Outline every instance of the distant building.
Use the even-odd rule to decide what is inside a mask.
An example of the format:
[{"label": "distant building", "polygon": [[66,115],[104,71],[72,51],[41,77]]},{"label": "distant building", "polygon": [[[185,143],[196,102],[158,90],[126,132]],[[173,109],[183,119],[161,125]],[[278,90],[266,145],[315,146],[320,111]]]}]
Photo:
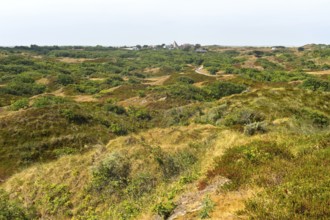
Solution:
[{"label": "distant building", "polygon": [[174,49],[178,49],[179,47],[179,46],[176,41],[174,41],[173,46]]}]

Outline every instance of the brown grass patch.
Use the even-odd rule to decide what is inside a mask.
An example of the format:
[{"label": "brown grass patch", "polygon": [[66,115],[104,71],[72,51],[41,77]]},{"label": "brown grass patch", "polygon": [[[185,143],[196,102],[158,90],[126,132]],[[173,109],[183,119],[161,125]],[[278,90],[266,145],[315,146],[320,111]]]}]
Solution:
[{"label": "brown grass patch", "polygon": [[68,63],[81,63],[87,61],[94,61],[95,59],[79,58],[72,58],[66,57],[64,58],[58,58],[57,60],[61,62]]},{"label": "brown grass patch", "polygon": [[307,72],[308,74],[317,75],[329,75],[330,74],[330,70],[325,70],[323,71],[319,71],[311,72]]},{"label": "brown grass patch", "polygon": [[50,83],[49,79],[45,78],[42,78],[36,81],[37,84],[45,85],[48,85]]},{"label": "brown grass patch", "polygon": [[150,85],[163,85],[166,80],[170,78],[170,75],[166,75],[168,76],[154,77],[145,79],[148,81],[143,84]]}]

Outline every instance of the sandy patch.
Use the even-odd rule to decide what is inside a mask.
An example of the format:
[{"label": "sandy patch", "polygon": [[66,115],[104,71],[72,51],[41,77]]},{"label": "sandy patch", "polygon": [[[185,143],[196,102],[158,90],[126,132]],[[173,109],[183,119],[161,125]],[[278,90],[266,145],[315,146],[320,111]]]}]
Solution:
[{"label": "sandy patch", "polygon": [[152,85],[163,85],[166,80],[170,78],[170,76],[168,75],[166,76],[157,77],[149,78],[145,79],[149,81],[145,83],[143,84]]},{"label": "sandy patch", "polygon": [[56,60],[67,63],[81,63],[87,61],[92,61],[96,59],[79,58],[72,58],[67,57],[63,58],[60,58]]},{"label": "sandy patch", "polygon": [[330,75],[330,70],[326,70],[322,71],[318,71],[312,72],[307,72],[308,74],[317,75]]},{"label": "sandy patch", "polygon": [[36,81],[37,84],[45,85],[48,85],[50,83],[49,79],[45,78],[42,78]]},{"label": "sandy patch", "polygon": [[158,73],[160,70],[160,68],[147,68],[142,72],[149,73]]}]

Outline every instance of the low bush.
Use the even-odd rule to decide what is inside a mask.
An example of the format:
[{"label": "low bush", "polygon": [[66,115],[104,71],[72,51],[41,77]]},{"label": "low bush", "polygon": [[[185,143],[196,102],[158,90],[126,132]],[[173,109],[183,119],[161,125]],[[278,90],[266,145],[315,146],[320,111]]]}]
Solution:
[{"label": "low bush", "polygon": [[67,102],[68,100],[64,98],[60,97],[52,96],[43,96],[34,100],[33,104],[31,105],[34,107],[40,108],[42,107],[51,106]]},{"label": "low bush", "polygon": [[28,209],[24,208],[21,204],[15,201],[9,199],[9,195],[4,191],[0,189],[0,219],[3,220],[12,219],[23,220],[27,220],[37,218],[36,214],[33,208],[31,207]]},{"label": "low bush", "polygon": [[16,111],[20,109],[29,107],[29,99],[25,98],[21,98],[23,99],[20,99],[11,104],[10,109],[14,111]]},{"label": "low bush", "polygon": [[122,155],[118,153],[113,153],[110,155],[94,168],[92,175],[93,176],[91,185],[92,189],[98,192],[105,191],[110,195],[117,192],[121,190],[127,186],[129,181],[130,166],[129,160]]},{"label": "low bush", "polygon": [[215,159],[215,169],[209,172],[208,176],[221,175],[226,177],[231,180],[230,187],[232,189],[236,189],[244,184],[251,183],[253,178],[258,176],[258,169],[262,168],[263,165],[268,164],[277,159],[282,159],[289,160],[293,157],[290,151],[283,146],[279,146],[274,143],[270,142],[263,142],[257,141],[245,146],[240,146],[232,148],[227,149],[222,157]]},{"label": "low bush", "polygon": [[318,79],[314,78],[309,78],[302,83],[301,87],[304,88],[309,89],[313,91],[318,91],[316,90],[330,92],[330,82],[328,81]]},{"label": "low bush", "polygon": [[105,110],[111,112],[115,113],[119,115],[126,114],[126,109],[124,107],[109,103],[104,106]]},{"label": "low bush", "polygon": [[265,116],[261,113],[257,111],[250,109],[241,109],[243,110],[236,111],[228,115],[224,118],[224,125],[228,126],[239,125],[245,125],[249,124],[263,121],[265,118]]},{"label": "low bush", "polygon": [[218,81],[216,82],[211,84],[205,87],[205,89],[208,95],[209,96],[213,99],[219,99],[225,96],[228,96],[233,94],[237,94],[243,92],[246,88],[245,86],[232,83],[228,82],[222,82]]},{"label": "low bush", "polygon": [[244,134],[245,134],[249,136],[251,136],[259,133],[262,134],[267,132],[267,124],[264,122],[255,122],[248,124],[244,126]]}]

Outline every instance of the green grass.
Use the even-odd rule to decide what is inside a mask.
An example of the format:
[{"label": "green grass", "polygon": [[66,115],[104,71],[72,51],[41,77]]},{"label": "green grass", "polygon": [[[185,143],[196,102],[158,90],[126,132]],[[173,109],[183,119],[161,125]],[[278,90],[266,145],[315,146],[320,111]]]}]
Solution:
[{"label": "green grass", "polygon": [[[304,71],[328,69],[327,49],[321,50],[316,45],[307,50],[296,53],[294,47],[271,52],[269,48],[235,48],[209,47],[209,53],[200,54],[190,50],[143,49],[139,51],[130,51],[108,47],[34,47],[0,48],[0,91],[0,219],[150,219],[157,215],[161,218],[168,218],[179,204],[180,198],[190,193],[197,195],[217,178],[226,177],[230,181],[208,197],[200,197],[202,208],[182,218],[217,218],[219,203],[233,200],[221,201],[222,194],[238,195],[245,189],[259,192],[245,201],[245,208],[237,213],[229,209],[223,212],[253,219],[328,219],[330,215],[329,205],[330,195],[329,157],[330,135],[329,76],[309,75]],[[207,71],[233,74],[232,77],[211,77],[195,73],[195,69],[202,65]],[[145,85],[148,77],[169,77],[162,85]],[[256,61],[251,68],[241,68],[248,62],[254,61],[256,56]],[[64,58],[87,58],[87,60],[65,60]]]}]

